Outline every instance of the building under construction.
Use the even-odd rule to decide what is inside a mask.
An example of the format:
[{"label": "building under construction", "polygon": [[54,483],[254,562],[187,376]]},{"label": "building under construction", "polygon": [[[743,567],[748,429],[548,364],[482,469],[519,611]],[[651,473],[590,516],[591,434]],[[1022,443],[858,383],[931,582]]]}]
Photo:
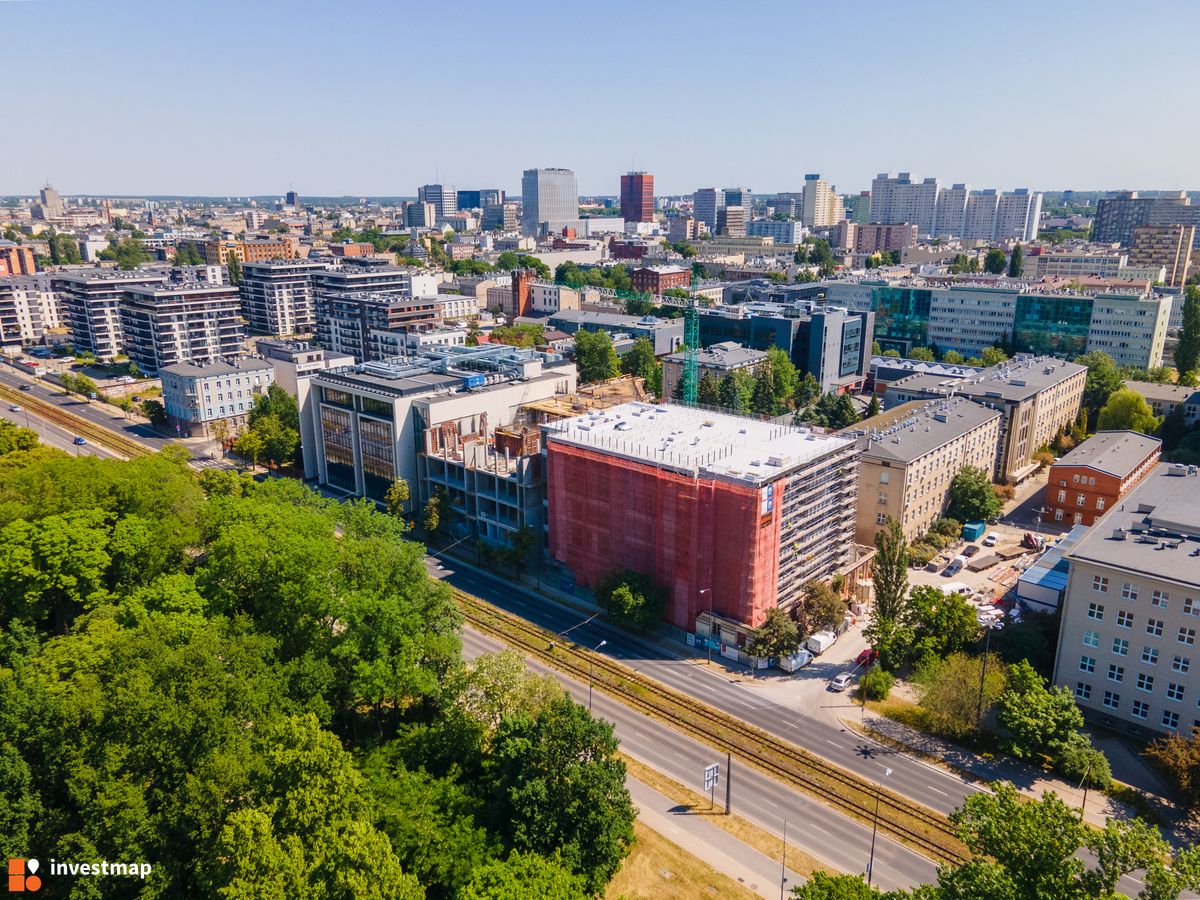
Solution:
[{"label": "building under construction", "polygon": [[549,542],[551,555],[571,570],[580,583],[591,585],[609,571],[630,569],[649,574],[670,593],[665,620],[688,631],[695,631],[697,615],[709,612],[752,628],[760,624],[771,607],[795,605],[807,581],[830,577],[853,563],[858,451],[852,438],[683,406],[632,402],[543,425],[546,439]]}]

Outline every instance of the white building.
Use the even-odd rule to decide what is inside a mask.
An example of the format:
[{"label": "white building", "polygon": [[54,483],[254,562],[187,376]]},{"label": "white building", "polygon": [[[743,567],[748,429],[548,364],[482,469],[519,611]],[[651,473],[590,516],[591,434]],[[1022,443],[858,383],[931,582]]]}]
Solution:
[{"label": "white building", "polygon": [[578,187],[575,172],[565,168],[525,169],[522,178],[522,209],[521,226],[523,234],[532,236],[560,230],[563,223],[579,219]]},{"label": "white building", "polygon": [[999,241],[1011,240],[1030,241],[1037,239],[1042,201],[1042,193],[1032,193],[1026,188],[1019,188],[1010,192],[1005,192],[998,197],[995,227],[991,239]]},{"label": "white building", "polygon": [[243,359],[232,363],[218,362],[201,366],[190,363],[181,363],[164,367],[160,373],[163,390],[163,402],[170,420],[178,432],[210,436],[211,423],[219,419],[227,421],[231,435],[245,423],[256,397],[265,393],[274,380],[274,368],[269,362],[259,359]]}]

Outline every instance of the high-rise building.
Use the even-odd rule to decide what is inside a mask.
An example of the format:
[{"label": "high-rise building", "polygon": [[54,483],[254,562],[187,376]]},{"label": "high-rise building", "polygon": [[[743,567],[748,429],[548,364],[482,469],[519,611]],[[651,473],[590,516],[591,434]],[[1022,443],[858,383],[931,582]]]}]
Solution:
[{"label": "high-rise building", "polygon": [[805,179],[801,216],[802,224],[808,228],[821,228],[834,226],[844,218],[842,199],[830,184],[818,174],[806,174]]},{"label": "high-rise building", "polygon": [[40,190],[39,196],[40,202],[34,212],[40,212],[40,218],[44,219],[57,218],[64,215],[65,209],[59,192],[48,184]]},{"label": "high-rise building", "polygon": [[435,224],[441,224],[449,217],[453,216],[458,212],[457,197],[457,191],[453,185],[427,184],[418,188],[418,199],[423,202],[432,203],[434,210]]},{"label": "high-rise building", "polygon": [[939,185],[937,178],[926,178],[918,183],[908,172],[901,172],[897,177],[883,172],[873,178],[871,192],[871,217],[873,221],[885,224],[909,223],[916,224],[921,235],[933,234]]},{"label": "high-rise building", "polygon": [[579,217],[578,189],[575,172],[564,168],[540,168],[524,170],[522,178],[522,210],[521,227],[524,234],[533,236],[558,231],[568,223],[575,222]]},{"label": "high-rise building", "polygon": [[758,219],[749,223],[747,227],[747,236],[767,236],[772,238],[776,244],[798,244],[802,241],[805,231],[800,221],[793,220]]},{"label": "high-rise building", "polygon": [[390,333],[417,324],[431,324],[437,320],[437,304],[432,298],[437,294],[437,275],[399,267],[358,263],[347,260],[341,267],[313,273],[317,339],[321,346],[334,353],[350,355],[361,361],[384,355],[385,336],[374,332]]},{"label": "high-rise building", "polygon": [[313,296],[313,273],[325,270],[324,263],[307,260],[278,260],[265,262],[248,263],[244,266],[240,288],[242,304],[250,329],[255,332],[280,337],[311,333],[316,323]]},{"label": "high-rise building", "polygon": [[476,190],[457,190],[457,206],[460,211],[476,209],[485,210],[489,205],[504,203],[505,193],[502,189],[480,189]]},{"label": "high-rise building", "polygon": [[849,194],[843,196],[844,217],[855,224],[866,224],[872,222],[872,210],[871,195],[869,191],[863,191],[858,194]]},{"label": "high-rise building", "polygon": [[228,360],[242,356],[245,332],[238,288],[233,285],[184,284],[128,285],[120,302],[120,316],[124,350],[146,375],[157,375],[164,366],[187,362],[202,364]]},{"label": "high-rise building", "polygon": [[1166,270],[1165,284],[1174,288],[1183,288],[1189,273],[1193,246],[1195,239],[1196,225],[1148,225],[1138,226],[1133,229],[1128,256],[1128,265],[1132,267],[1161,266]]},{"label": "high-rise building", "polygon": [[411,228],[433,228],[436,221],[436,209],[433,203],[422,200],[407,202],[404,209],[405,225]]},{"label": "high-rise building", "polygon": [[746,237],[746,224],[749,217],[749,213],[746,207],[739,205],[726,205],[718,210],[716,233],[728,237]]},{"label": "high-rise building", "polygon": [[726,206],[740,206],[744,208],[746,212],[745,218],[748,222],[751,218],[753,203],[753,196],[751,190],[745,187],[724,188],[724,200]]},{"label": "high-rise building", "polygon": [[301,204],[300,194],[293,190],[286,191],[285,200],[285,204],[290,207],[299,208]]},{"label": "high-rise building", "polygon": [[1189,197],[1183,190],[1154,198],[1142,197],[1135,191],[1122,191],[1113,198],[1105,198],[1098,201],[1097,212],[1094,222],[1092,240],[1102,243],[1118,243],[1128,247],[1132,240],[1134,228],[1145,225],[1191,225],[1198,226],[1192,249],[1200,249],[1200,210],[1200,206],[1192,205]]},{"label": "high-rise building", "polygon": [[696,220],[704,224],[711,233],[717,233],[718,217],[718,211],[725,207],[725,191],[715,188],[702,188],[694,192],[693,199],[693,213]]},{"label": "high-rise building", "polygon": [[30,247],[6,240],[0,239],[0,273],[7,275],[33,275],[36,271],[36,262],[34,254]]},{"label": "high-rise building", "polygon": [[162,272],[136,271],[91,270],[56,275],[52,282],[53,291],[59,297],[65,323],[70,330],[74,348],[78,351],[88,351],[101,360],[111,360],[122,352],[122,335],[120,306],[127,288],[143,285],[164,285],[168,276]]},{"label": "high-rise building", "polygon": [[630,172],[621,176],[620,191],[620,208],[622,218],[627,222],[650,222],[654,220],[654,175],[644,172]]},{"label": "high-rise building", "polygon": [[1016,240],[1031,241],[1037,238],[1041,211],[1042,193],[1030,192],[1027,188],[1019,188],[1010,192],[1005,192],[999,195],[997,204],[995,226],[991,239],[997,241]]},{"label": "high-rise building", "polygon": [[988,241],[992,240],[996,229],[996,218],[999,198],[995,188],[981,191],[973,191],[968,194],[964,214],[962,231],[960,237],[965,240],[975,240]]},{"label": "high-rise building", "polygon": [[969,185],[962,183],[957,183],[948,188],[944,188],[939,192],[936,206],[934,234],[938,237],[962,237],[964,233],[967,202],[971,192]]},{"label": "high-rise building", "polygon": [[514,201],[506,201],[498,203],[491,203],[484,207],[481,227],[485,230],[499,230],[505,232],[511,232],[517,230],[519,226],[519,205]]}]

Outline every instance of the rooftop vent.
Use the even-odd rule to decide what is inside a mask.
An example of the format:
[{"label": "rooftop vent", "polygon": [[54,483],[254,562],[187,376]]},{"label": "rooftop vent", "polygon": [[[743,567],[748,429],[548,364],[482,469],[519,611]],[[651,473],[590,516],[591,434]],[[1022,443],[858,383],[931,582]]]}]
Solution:
[{"label": "rooftop vent", "polygon": [[1127,533],[1124,529],[1120,528],[1115,528],[1112,533],[1112,539],[1116,540],[1125,541]]}]

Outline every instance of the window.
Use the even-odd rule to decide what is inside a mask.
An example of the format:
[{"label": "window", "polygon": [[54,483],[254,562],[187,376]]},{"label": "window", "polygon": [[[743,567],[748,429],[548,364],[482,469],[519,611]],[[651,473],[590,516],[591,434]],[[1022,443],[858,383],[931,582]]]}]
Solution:
[{"label": "window", "polygon": [[1180,627],[1178,634],[1178,641],[1183,644],[1188,645],[1192,645],[1195,643],[1196,635],[1196,628]]},{"label": "window", "polygon": [[1096,648],[1099,646],[1099,633],[1095,631],[1086,630],[1083,634],[1083,644],[1086,646]]},{"label": "window", "polygon": [[1183,604],[1183,612],[1188,615],[1195,616],[1200,616],[1200,604],[1194,598],[1186,597]]},{"label": "window", "polygon": [[1150,618],[1147,623],[1146,630],[1146,634],[1156,637],[1161,637],[1163,633],[1163,621]]},{"label": "window", "polygon": [[890,484],[890,473],[886,471],[881,471],[879,474],[879,484]]},{"label": "window", "polygon": [[885,525],[888,517],[886,513],[877,513],[876,518],[876,523],[879,525]]},{"label": "window", "polygon": [[1119,707],[1120,699],[1119,693],[1107,690],[1104,692],[1103,705],[1108,708],[1116,710]]},{"label": "window", "polygon": [[1151,692],[1153,691],[1154,681],[1154,676],[1143,673],[1139,673],[1137,679],[1137,688],[1142,691]]},{"label": "window", "polygon": [[1156,648],[1145,646],[1142,651],[1141,658],[1142,662],[1154,665],[1157,664],[1159,653],[1158,649]]},{"label": "window", "polygon": [[1166,610],[1169,605],[1169,594],[1163,591],[1155,590],[1152,592],[1151,605]]},{"label": "window", "polygon": [[884,492],[880,492],[878,495],[878,505],[886,505],[888,501],[888,495]]},{"label": "window", "polygon": [[1108,578],[1101,576],[1093,576],[1092,590],[1097,592],[1106,593],[1108,589]]},{"label": "window", "polygon": [[1134,618],[1131,612],[1119,609],[1116,620],[1117,627],[1128,628],[1132,628]]},{"label": "window", "polygon": [[1190,666],[1190,657],[1175,655],[1172,662],[1172,671],[1184,674],[1188,673]]},{"label": "window", "polygon": [[1123,681],[1124,673],[1124,667],[1114,664],[1110,664],[1108,671],[1108,680],[1119,683]]},{"label": "window", "polygon": [[1127,640],[1118,638],[1114,638],[1112,645],[1112,654],[1124,656],[1128,655],[1128,650],[1129,644]]},{"label": "window", "polygon": [[1104,605],[1090,602],[1087,614],[1088,618],[1099,621],[1103,621],[1104,609]]},{"label": "window", "polygon": [[1097,511],[1102,511],[1105,507],[1105,498],[1099,497],[1096,502],[1096,507]]},{"label": "window", "polygon": [[1066,490],[1058,490],[1058,501],[1061,503],[1066,501]]},{"label": "window", "polygon": [[1132,601],[1130,602],[1137,601],[1139,594],[1137,586],[1127,582],[1122,584],[1121,596],[1123,600]]},{"label": "window", "polygon": [[1173,701],[1183,701],[1185,690],[1183,684],[1173,683],[1168,683],[1166,694],[1167,699]]},{"label": "window", "polygon": [[1132,715],[1137,718],[1144,719],[1148,718],[1149,708],[1149,704],[1144,701],[1138,700],[1134,700],[1132,706]]},{"label": "window", "polygon": [[1056,521],[1061,521],[1063,518],[1063,508],[1056,508],[1054,517]]},{"label": "window", "polygon": [[1074,484],[1078,484],[1080,480],[1080,476],[1078,474],[1074,474],[1072,480]]},{"label": "window", "polygon": [[1081,682],[1077,682],[1074,693],[1075,699],[1082,701],[1090,700],[1091,694],[1091,685]]},{"label": "window", "polygon": [[1172,730],[1177,729],[1179,721],[1179,716],[1178,712],[1170,710],[1164,710],[1161,720],[1161,724],[1165,727]]},{"label": "window", "polygon": [[1077,506],[1081,506],[1081,507],[1086,505],[1086,495],[1081,493],[1077,494]]},{"label": "window", "polygon": [[1079,669],[1082,671],[1088,673],[1094,673],[1096,662],[1095,658],[1087,656],[1081,656]]}]

